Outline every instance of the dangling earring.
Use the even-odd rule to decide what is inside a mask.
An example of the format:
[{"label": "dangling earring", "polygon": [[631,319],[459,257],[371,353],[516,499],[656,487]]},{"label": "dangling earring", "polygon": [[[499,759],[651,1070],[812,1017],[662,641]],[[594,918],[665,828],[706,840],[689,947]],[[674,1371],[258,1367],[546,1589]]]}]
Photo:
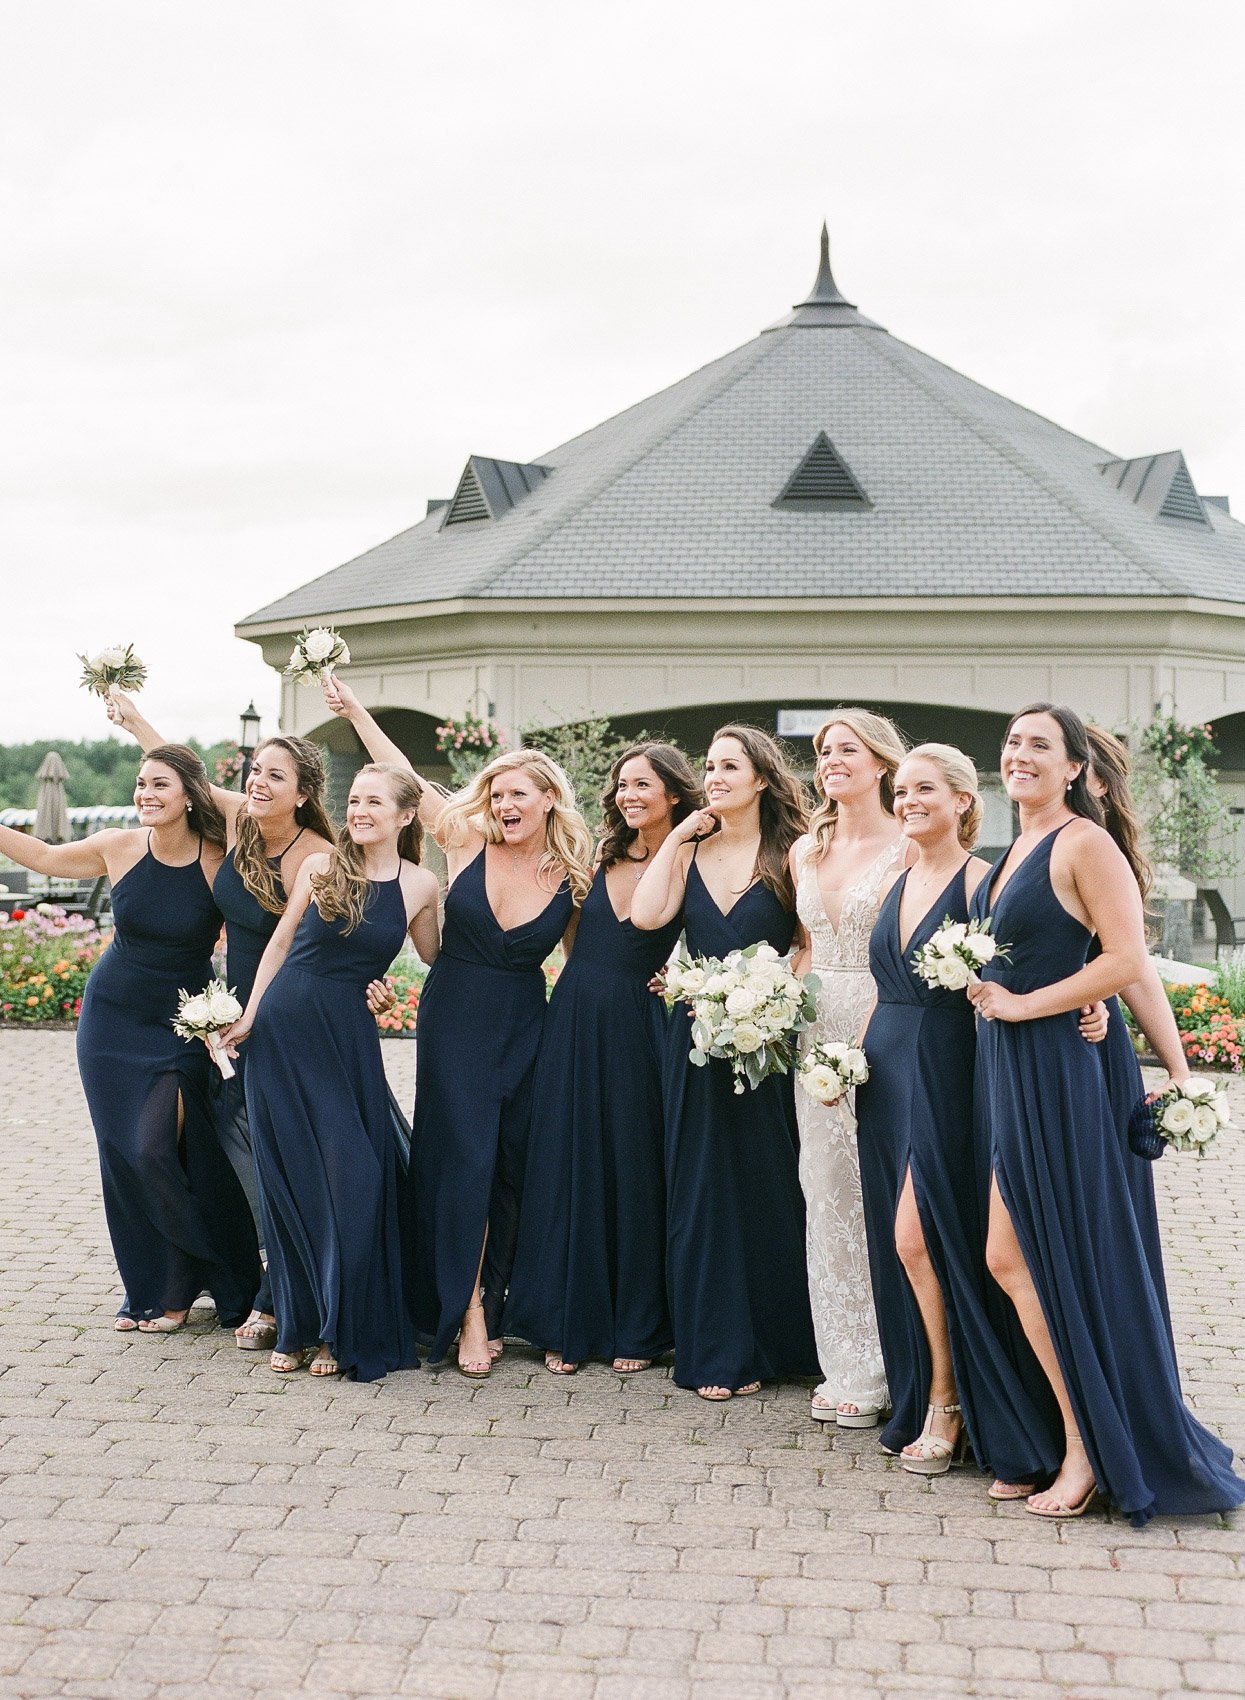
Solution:
[{"label": "dangling earring", "polygon": [[186,812],[188,815],[193,812],[193,803],[189,801],[186,807]]}]

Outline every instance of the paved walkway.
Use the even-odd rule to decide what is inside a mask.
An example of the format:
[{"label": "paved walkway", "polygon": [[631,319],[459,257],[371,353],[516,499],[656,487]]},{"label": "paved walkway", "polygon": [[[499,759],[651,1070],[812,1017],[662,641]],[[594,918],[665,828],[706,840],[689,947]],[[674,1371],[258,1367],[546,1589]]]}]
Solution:
[{"label": "paved walkway", "polygon": [[[194,1331],[167,1340],[115,1336],[110,1325],[117,1292],[97,1191],[94,1150],[67,1034],[0,1033],[0,1469],[0,1696],[80,1696],[83,1700],[317,1696],[433,1696],[440,1700],[825,1700],[861,1696],[1241,1696],[1245,1691],[1245,1518],[1158,1523],[1141,1532],[1098,1514],[1059,1527],[985,1501],[980,1479],[966,1470],[924,1485],[881,1456],[871,1435],[813,1427],[801,1386],[714,1408],[675,1388],[660,1371],[623,1380],[599,1365],[560,1381],[514,1350],[485,1385],[424,1369],[371,1386],[278,1379],[196,1311]],[[1178,1339],[1190,1396],[1203,1418],[1245,1447],[1244,1134],[1230,1132],[1214,1160],[1166,1159],[1158,1166]],[[414,1048],[394,1042],[385,1055],[405,1099]],[[1245,1090],[1234,1089],[1237,1117],[1245,1126]]]}]

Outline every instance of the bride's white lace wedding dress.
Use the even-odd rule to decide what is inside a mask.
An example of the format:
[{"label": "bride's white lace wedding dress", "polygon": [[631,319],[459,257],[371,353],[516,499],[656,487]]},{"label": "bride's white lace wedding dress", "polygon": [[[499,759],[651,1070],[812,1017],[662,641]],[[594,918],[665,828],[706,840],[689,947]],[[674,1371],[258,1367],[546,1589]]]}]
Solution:
[{"label": "bride's white lace wedding dress", "polygon": [[[817,1391],[831,1408],[852,1403],[862,1414],[886,1408],[887,1392],[870,1282],[854,1114],[846,1097],[834,1106],[819,1105],[804,1092],[796,1093],[800,1141],[800,1178],[807,1205],[807,1256],[812,1314],[823,1381]],[[797,912],[812,945],[811,971],[820,978],[816,1023],[801,1039],[802,1052],[815,1043],[836,1040],[853,1043],[875,995],[868,955],[869,939],[878,913],[880,888],[904,856],[905,840],[887,846],[846,892],[837,931],[828,918],[819,889],[811,838],[806,834],[796,842]]]}]

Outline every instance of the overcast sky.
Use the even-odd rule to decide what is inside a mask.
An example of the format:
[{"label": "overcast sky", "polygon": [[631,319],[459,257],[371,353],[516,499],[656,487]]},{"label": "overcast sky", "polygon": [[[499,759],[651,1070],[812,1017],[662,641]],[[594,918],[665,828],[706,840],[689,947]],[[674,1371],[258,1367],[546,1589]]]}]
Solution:
[{"label": "overcast sky", "polygon": [[996,0],[875,0],[874,4],[539,0],[446,5],[370,0],[0,0],[0,616],[5,655],[0,741],[91,735],[103,726],[98,704],[76,688],[76,651],[131,640],[153,669],[144,706],[166,735],[230,736],[250,695],[275,727],[276,681],[233,621],[417,520],[430,496],[449,496],[469,452],[527,460],[757,334],[809,289],[824,215],[839,286],[894,334],[1124,456],[1182,447],[1199,488],[1245,507],[1245,332],[1242,328],[1245,20],[1230,1],[998,4]]}]

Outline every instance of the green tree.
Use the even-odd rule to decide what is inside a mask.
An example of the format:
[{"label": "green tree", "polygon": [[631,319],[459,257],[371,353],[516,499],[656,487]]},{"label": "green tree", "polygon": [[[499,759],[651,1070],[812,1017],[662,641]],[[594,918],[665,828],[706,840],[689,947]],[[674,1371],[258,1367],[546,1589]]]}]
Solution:
[{"label": "green tree", "polygon": [[1231,816],[1217,784],[1217,769],[1211,764],[1217,752],[1209,725],[1186,726],[1157,707],[1151,721],[1133,729],[1130,741],[1134,746],[1133,792],[1146,832],[1150,854],[1156,864],[1172,867],[1199,886],[1208,886],[1235,872],[1236,860],[1230,846]]}]

